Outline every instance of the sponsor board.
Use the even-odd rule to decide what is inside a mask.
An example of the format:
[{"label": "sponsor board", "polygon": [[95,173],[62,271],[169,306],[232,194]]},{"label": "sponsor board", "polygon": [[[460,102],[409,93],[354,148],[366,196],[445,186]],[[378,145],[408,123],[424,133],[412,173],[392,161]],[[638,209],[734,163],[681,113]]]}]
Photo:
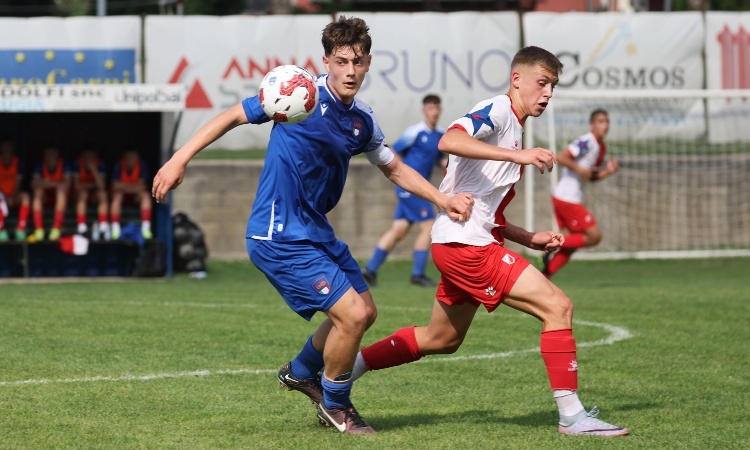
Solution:
[{"label": "sponsor board", "polygon": [[0,85],[0,112],[48,112],[81,111],[122,112],[129,111],[179,111],[185,108],[186,91],[184,85],[80,85]]},{"label": "sponsor board", "polygon": [[[445,126],[465,113],[480,100],[504,93],[509,85],[510,60],[519,47],[520,27],[519,16],[514,13],[382,13],[350,13],[342,15],[354,15],[366,20],[373,38],[372,63],[358,97],[372,107],[388,142],[394,142],[407,126],[423,120],[421,99],[429,92],[442,96],[443,110],[440,125]],[[188,89],[186,109],[176,144],[181,145],[202,125],[220,112],[257,93],[258,85],[266,72],[281,64],[296,64],[315,74],[326,73],[320,39],[322,30],[331,19],[326,15],[305,16],[221,17],[148,17],[145,22],[145,37],[147,62],[146,79],[149,83],[184,83]],[[228,148],[266,147],[270,125],[237,128],[215,143],[213,147]]]}]

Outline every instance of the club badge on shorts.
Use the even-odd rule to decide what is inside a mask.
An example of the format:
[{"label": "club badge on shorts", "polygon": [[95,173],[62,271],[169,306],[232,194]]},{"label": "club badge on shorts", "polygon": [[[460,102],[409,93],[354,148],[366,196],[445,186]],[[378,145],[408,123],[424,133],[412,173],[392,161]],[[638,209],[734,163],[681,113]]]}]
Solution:
[{"label": "club badge on shorts", "polygon": [[331,291],[331,287],[329,282],[325,276],[321,275],[313,281],[311,285],[314,290],[319,294],[323,295],[327,295]]}]

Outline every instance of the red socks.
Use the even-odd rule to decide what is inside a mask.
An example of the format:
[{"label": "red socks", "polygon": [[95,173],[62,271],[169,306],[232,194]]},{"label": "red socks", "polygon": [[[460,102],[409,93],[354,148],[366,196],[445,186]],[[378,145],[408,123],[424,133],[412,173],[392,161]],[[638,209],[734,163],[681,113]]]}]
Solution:
[{"label": "red socks", "polygon": [[569,235],[565,236],[565,241],[558,252],[556,252],[549,262],[547,269],[549,276],[553,275],[563,267],[569,261],[572,254],[576,250],[585,246],[585,233],[574,233]]},{"label": "red socks", "polygon": [[41,210],[34,210],[33,213],[33,217],[34,225],[35,229],[42,229],[43,227],[43,214]]},{"label": "red socks", "polygon": [[362,349],[361,354],[367,366],[368,370],[378,370],[405,364],[419,360],[422,356],[417,343],[415,333],[415,327],[408,327],[399,330],[390,336]]},{"label": "red socks", "polygon": [[60,211],[55,210],[53,218],[53,224],[52,228],[57,229],[61,229],[64,218],[65,212],[64,210]]},{"label": "red socks", "polygon": [[141,209],[140,213],[141,217],[141,221],[149,221],[150,223],[151,217],[151,209]]},{"label": "red socks", "polygon": [[571,329],[557,330],[542,332],[541,337],[540,347],[552,390],[567,390],[576,391],[578,387],[577,380],[576,344]]},{"label": "red socks", "polygon": [[86,222],[86,218],[85,214],[77,214],[76,219],[76,223],[79,224],[85,224]]},{"label": "red socks", "polygon": [[565,236],[565,241],[561,247],[563,249],[576,249],[581,248],[585,246],[585,233],[574,233]]},{"label": "red socks", "polygon": [[30,208],[28,204],[21,204],[19,211],[19,219],[17,227],[18,229],[25,230],[27,225],[28,216],[30,211]]},{"label": "red socks", "polygon": [[568,263],[573,253],[572,249],[563,249],[555,253],[553,257],[551,258],[547,267],[550,276],[553,275],[561,269],[565,265]]}]

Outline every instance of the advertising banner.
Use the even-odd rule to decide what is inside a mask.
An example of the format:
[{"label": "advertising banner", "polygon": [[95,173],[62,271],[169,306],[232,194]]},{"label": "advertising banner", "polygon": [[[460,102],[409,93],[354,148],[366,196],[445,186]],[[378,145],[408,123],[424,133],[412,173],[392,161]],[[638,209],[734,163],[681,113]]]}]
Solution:
[{"label": "advertising banner", "polygon": [[372,107],[389,143],[394,142],[406,127],[423,120],[421,99],[430,92],[441,96],[443,111],[438,124],[446,128],[452,121],[465,114],[480,100],[507,93],[509,86],[511,60],[520,47],[520,16],[514,12],[481,13],[475,12],[441,13],[344,13],[345,17],[355,15],[365,20],[369,26],[373,41],[371,70],[358,96]]},{"label": "advertising banner", "polygon": [[[372,65],[358,97],[372,106],[388,141],[393,142],[407,126],[422,120],[421,100],[428,92],[442,96],[444,110],[440,125],[446,126],[480,100],[507,92],[511,57],[519,49],[520,23],[517,13],[473,13],[429,13],[402,14],[388,13],[340,13],[346,16],[362,17],[367,23],[373,38]],[[280,64],[297,64],[316,74],[325,73],[322,61],[321,31],[332,18],[326,14],[305,16],[153,17],[146,18],[146,80],[150,83],[184,83],[188,89],[187,106],[176,144],[181,146],[199,127],[221,111],[257,93],[257,87],[266,72]],[[233,130],[212,146],[218,148],[263,148],[267,143],[270,126],[252,125]]]},{"label": "advertising banner", "polygon": [[[679,90],[702,89],[704,84],[702,55],[704,28],[701,14],[697,12],[675,13],[643,13],[634,14],[608,13],[527,13],[522,16],[525,44],[541,46],[557,55],[565,66],[556,90],[615,91],[648,90]],[[595,106],[609,108],[612,122],[610,139],[655,137],[663,134],[678,135],[684,139],[692,139],[705,134],[702,100],[664,97],[651,99],[642,98],[623,101],[601,102]],[[574,122],[586,131],[591,104],[583,108],[573,100],[556,102],[555,106],[556,122],[565,120],[569,126]],[[546,133],[546,121],[537,121],[541,124],[536,131],[543,137]],[[635,136],[631,124],[639,124]]]},{"label": "advertising banner", "polygon": [[92,85],[69,84],[65,85],[0,85],[0,112],[59,112],[82,111],[122,112],[137,111],[182,111],[185,106],[186,91],[184,85]]},{"label": "advertising banner", "polygon": [[[176,145],[180,146],[204,124],[224,110],[257,93],[258,85],[265,74],[277,65],[296,64],[315,74],[325,73],[322,63],[321,31],[330,20],[330,16],[325,15],[273,16],[150,16],[145,21],[146,81],[152,84],[181,83],[187,86],[186,108],[178,133]],[[259,125],[247,125],[233,130],[214,144],[216,148],[240,149],[247,148],[266,148],[271,124]]]},{"label": "advertising banner", "polygon": [[0,18],[0,85],[18,84],[119,84],[140,82],[141,21],[139,17],[120,16],[116,17],[36,18]]},{"label": "advertising banner", "polygon": [[[750,13],[734,12],[707,12],[705,41],[707,88],[724,90],[737,89],[750,89]],[[742,123],[746,124],[750,118],[750,98],[728,95],[727,97],[710,99],[708,103],[709,139],[713,144],[740,140],[745,142],[750,140],[750,127],[737,125]]]}]

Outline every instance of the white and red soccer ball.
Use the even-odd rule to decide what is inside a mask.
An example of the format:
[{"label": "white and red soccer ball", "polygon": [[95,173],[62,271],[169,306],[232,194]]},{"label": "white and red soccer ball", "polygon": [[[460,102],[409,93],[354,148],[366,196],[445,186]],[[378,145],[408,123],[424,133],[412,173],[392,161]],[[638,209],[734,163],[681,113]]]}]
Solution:
[{"label": "white and red soccer ball", "polygon": [[262,107],[267,116],[277,123],[294,124],[303,121],[313,113],[318,104],[319,94],[315,77],[307,71],[295,65],[283,65],[275,68],[266,74],[259,85],[259,99]]}]

